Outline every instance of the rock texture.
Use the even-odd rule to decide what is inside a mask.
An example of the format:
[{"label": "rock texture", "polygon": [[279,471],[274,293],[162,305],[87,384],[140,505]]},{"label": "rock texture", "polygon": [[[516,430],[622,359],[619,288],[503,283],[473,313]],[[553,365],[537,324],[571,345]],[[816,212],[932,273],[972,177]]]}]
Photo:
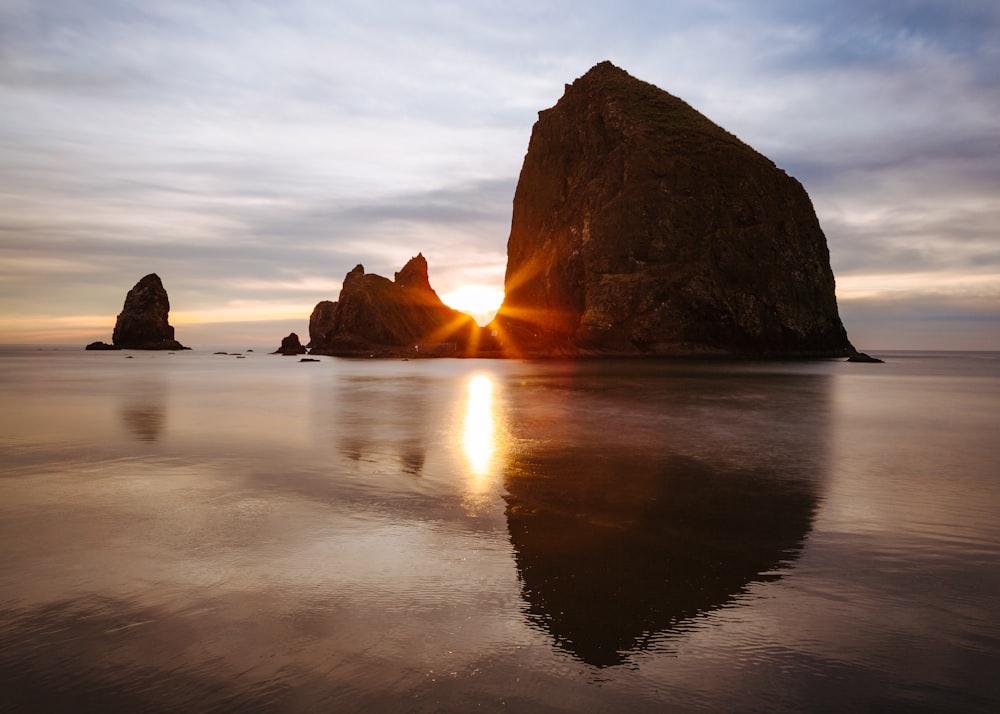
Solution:
[{"label": "rock texture", "polygon": [[612,354],[632,355],[719,354],[846,356],[853,352],[839,317],[826,240],[805,189],[772,162],[674,96],[603,61],[573,83],[554,107],[541,112],[533,130],[514,198],[503,306],[491,326],[509,355]]},{"label": "rock texture", "polygon": [[170,306],[168,296],[158,275],[154,273],[145,276],[127,293],[122,311],[117,317],[111,345],[101,342],[95,342],[86,346],[87,350],[118,349],[169,350],[189,350],[175,339],[174,330],[168,320]]},{"label": "rock texture", "polygon": [[297,334],[293,332],[281,340],[281,346],[272,354],[280,354],[286,356],[304,354],[308,351],[301,343]]},{"label": "rock texture", "polygon": [[482,330],[472,317],[444,305],[429,283],[427,260],[420,253],[396,273],[393,280],[374,274],[366,274],[362,265],[358,265],[345,276],[338,302],[323,301],[317,304],[310,318],[309,329],[311,354],[341,355],[374,354],[382,356],[402,354],[441,354],[464,355],[477,350]]}]

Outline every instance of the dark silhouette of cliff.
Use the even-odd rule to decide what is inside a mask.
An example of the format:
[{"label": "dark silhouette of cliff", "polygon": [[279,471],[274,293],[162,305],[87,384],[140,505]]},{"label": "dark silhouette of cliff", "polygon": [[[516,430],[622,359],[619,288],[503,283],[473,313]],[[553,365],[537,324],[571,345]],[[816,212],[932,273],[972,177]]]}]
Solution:
[{"label": "dark silhouette of cliff", "polygon": [[366,274],[362,265],[358,265],[346,275],[339,298],[336,302],[324,301],[317,304],[309,318],[310,353],[344,356],[373,354],[379,356],[428,354],[462,356],[478,349],[482,330],[472,317],[446,306],[429,284],[427,260],[419,253],[396,273],[393,280],[374,274]]},{"label": "dark silhouette of cliff", "polygon": [[[507,447],[502,461],[507,524],[528,622],[578,659],[598,667],[622,665],[643,649],[671,647],[670,642],[696,627],[707,613],[739,604],[739,598],[758,584],[778,580],[793,566],[812,527],[828,474],[830,377],[823,375],[760,372],[752,368],[722,368],[707,362],[618,361],[590,360],[563,370],[546,371],[547,388],[508,392]],[[539,439],[538,434],[553,434],[557,424],[559,438]]]},{"label": "dark silhouette of cliff", "polygon": [[86,349],[131,349],[154,350],[179,350],[188,349],[174,338],[174,329],[168,321],[170,307],[168,295],[158,275],[154,273],[145,276],[127,293],[122,311],[117,317],[111,345],[100,342],[89,344]]},{"label": "dark silhouette of cliff", "polygon": [[662,355],[707,353],[797,356],[846,356],[853,351],[838,313],[826,240],[804,188],[769,160],[677,98],[603,61],[569,86],[555,107],[539,112],[514,197],[505,285],[506,298],[492,326],[508,355]]},{"label": "dark silhouette of cliff", "polygon": [[[728,604],[751,583],[777,579],[782,568],[796,556],[811,526],[816,497],[803,484],[771,483],[764,474],[749,471],[718,472],[693,459],[674,456],[655,459],[646,454],[617,454],[613,462],[600,448],[578,449],[543,449],[534,455],[512,460],[516,475],[505,478],[508,527],[529,619],[551,634],[556,643],[590,664],[601,667],[622,664],[628,654],[700,615]],[[575,478],[556,478],[569,463],[576,468]]]},{"label": "dark silhouette of cliff", "polygon": [[284,356],[306,354],[307,350],[300,342],[298,335],[292,331],[287,337],[282,338],[280,346],[273,354],[280,354]]}]

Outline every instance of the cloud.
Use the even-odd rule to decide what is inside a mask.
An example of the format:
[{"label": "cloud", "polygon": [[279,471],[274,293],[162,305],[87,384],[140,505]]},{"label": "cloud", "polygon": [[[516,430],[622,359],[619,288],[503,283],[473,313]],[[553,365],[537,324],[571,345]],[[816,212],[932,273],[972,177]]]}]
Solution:
[{"label": "cloud", "polygon": [[986,277],[997,272],[995,195],[1000,194],[1000,75],[1000,7],[984,0],[882,2],[713,2],[477,3],[387,3],[288,1],[134,3],[116,0],[34,2],[21,0],[0,7],[0,312],[21,315],[117,310],[125,290],[146,272],[160,272],[175,304],[201,311],[236,300],[320,299],[355,263],[388,276],[419,250],[428,257],[433,285],[444,293],[470,282],[501,283],[513,191],[536,112],[555,103],[566,84],[604,58],[688,101],[801,180],[816,204],[838,278],[920,273],[932,284],[960,273]]},{"label": "cloud", "polygon": [[1000,341],[1000,316],[995,308],[1000,295],[993,285],[987,292],[970,297],[961,295],[912,293],[888,294],[881,293],[874,296],[839,301],[840,311],[853,344],[863,350],[896,349],[942,349],[995,350]]}]

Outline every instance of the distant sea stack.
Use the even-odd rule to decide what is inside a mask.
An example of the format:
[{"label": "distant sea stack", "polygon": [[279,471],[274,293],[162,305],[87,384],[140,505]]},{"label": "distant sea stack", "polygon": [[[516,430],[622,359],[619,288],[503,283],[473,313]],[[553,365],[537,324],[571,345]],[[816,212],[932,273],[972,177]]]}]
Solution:
[{"label": "distant sea stack", "polygon": [[491,327],[507,355],[663,355],[708,354],[796,356],[846,356],[854,352],[838,313],[828,247],[809,198],[801,184],[751,148],[676,97],[604,61],[568,86],[556,106],[538,113],[514,197],[503,303]]},{"label": "distant sea stack", "polygon": [[188,350],[174,338],[174,329],[168,322],[169,308],[169,298],[158,275],[154,273],[145,276],[127,293],[122,311],[118,316],[112,338],[112,345],[99,342],[88,345],[88,349]]},{"label": "distant sea stack", "polygon": [[362,355],[391,356],[404,354],[462,356],[478,350],[482,330],[472,317],[446,306],[429,284],[427,260],[419,253],[396,273],[393,280],[374,274],[366,274],[363,265],[358,265],[345,276],[339,298],[336,302],[322,301],[314,308],[309,322],[310,353],[340,356]]},{"label": "distant sea stack", "polygon": [[279,354],[287,356],[294,355],[305,354],[307,350],[300,342],[298,335],[294,331],[287,336],[282,338],[280,347],[273,354]]}]

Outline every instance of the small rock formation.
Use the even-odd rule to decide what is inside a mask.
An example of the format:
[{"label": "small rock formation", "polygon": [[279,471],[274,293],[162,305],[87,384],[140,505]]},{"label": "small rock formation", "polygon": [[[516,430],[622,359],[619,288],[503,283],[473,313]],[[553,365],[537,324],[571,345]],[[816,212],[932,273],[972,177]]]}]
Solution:
[{"label": "small rock formation", "polygon": [[118,316],[113,333],[111,346],[101,342],[94,342],[87,346],[87,350],[116,349],[169,350],[189,350],[174,338],[174,329],[168,322],[169,308],[169,299],[159,276],[154,273],[145,276],[127,293],[122,311]]},{"label": "small rock formation", "polygon": [[142,278],[127,294],[122,312],[118,316],[111,341],[115,346],[126,349],[170,350],[187,349],[174,338],[174,329],[168,322],[169,308],[169,298],[158,275],[152,273]]},{"label": "small rock formation", "polygon": [[838,313],[827,243],[803,186],[766,158],[677,98],[603,61],[569,86],[556,106],[538,113],[514,197],[503,303],[491,327],[508,355],[647,355],[714,354],[794,356],[846,356],[853,351]]},{"label": "small rock formation", "polygon": [[308,351],[300,342],[298,335],[293,332],[281,340],[280,348],[271,354],[281,354],[286,356],[304,354]]},{"label": "small rock formation", "polygon": [[324,301],[317,304],[310,317],[310,354],[388,356],[404,354],[447,354],[461,356],[477,349],[482,330],[472,317],[448,307],[441,301],[429,282],[427,260],[419,253],[396,273],[393,280],[374,274],[366,274],[362,265],[358,265],[346,275],[339,298],[336,302]]}]

